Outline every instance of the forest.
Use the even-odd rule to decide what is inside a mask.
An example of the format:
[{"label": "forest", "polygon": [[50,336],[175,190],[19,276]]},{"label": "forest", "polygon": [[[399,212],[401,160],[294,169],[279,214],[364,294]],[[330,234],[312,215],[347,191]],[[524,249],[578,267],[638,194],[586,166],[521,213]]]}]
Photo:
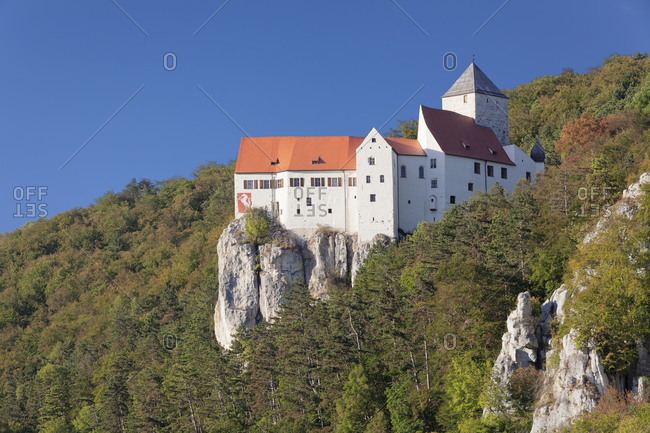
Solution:
[{"label": "forest", "polygon": [[[512,195],[497,187],[449,210],[439,223],[422,223],[413,234],[386,246],[375,246],[352,286],[347,279],[333,280],[328,301],[313,300],[303,282],[295,284],[276,321],[240,331],[231,351],[221,350],[214,337],[212,320],[218,285],[217,239],[233,217],[233,163],[199,165],[192,177],[157,181],[133,179],[122,191],[105,193],[91,205],[28,224],[0,237],[0,432],[369,432],[529,432],[539,373],[531,368],[516,374],[506,389],[491,387],[491,368],[499,351],[507,317],[521,291],[531,292],[534,310],[573,273],[602,262],[620,264],[606,269],[575,301],[575,310],[583,313],[567,320],[585,335],[597,328],[600,350],[611,372],[625,371],[635,359],[635,348],[624,342],[650,339],[650,279],[622,265],[631,256],[644,266],[650,262],[645,244],[649,236],[650,200],[645,201],[625,240],[615,230],[585,252],[577,255],[580,241],[625,188],[650,168],[650,60],[645,54],[612,55],[583,75],[567,69],[505,91],[510,101],[510,141],[528,152],[538,137],[547,152],[547,172],[532,182],[522,182]],[[592,414],[586,415],[573,426],[572,432],[637,432],[650,423],[650,404],[610,391]],[[400,121],[391,134],[411,138],[418,127],[415,120]],[[501,413],[482,416],[486,405],[512,408]]]}]

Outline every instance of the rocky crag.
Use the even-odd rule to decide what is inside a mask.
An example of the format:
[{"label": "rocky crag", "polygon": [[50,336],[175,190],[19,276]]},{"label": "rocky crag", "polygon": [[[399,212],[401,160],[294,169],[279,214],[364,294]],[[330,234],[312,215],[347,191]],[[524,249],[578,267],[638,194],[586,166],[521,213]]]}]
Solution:
[{"label": "rocky crag", "polygon": [[[644,389],[644,378],[650,377],[650,349],[642,343],[638,345],[639,359],[628,375],[619,374],[608,376],[592,341],[586,348],[578,349],[575,343],[575,335],[572,331],[560,337],[552,338],[552,322],[563,323],[565,302],[571,294],[563,284],[542,306],[540,317],[534,317],[531,308],[530,296],[527,292],[519,295],[516,310],[511,313],[507,321],[507,331],[502,338],[502,349],[495,364],[493,372],[495,381],[505,385],[516,369],[533,365],[542,371],[541,392],[534,413],[531,433],[542,433],[556,431],[568,426],[574,418],[595,408],[607,387],[611,386],[621,391],[630,390],[640,396],[647,395],[648,391]],[[650,173],[646,173],[623,193],[622,199],[599,220],[595,229],[584,238],[583,243],[588,243],[606,228],[613,216],[632,217],[638,208],[643,184],[650,183]]]},{"label": "rocky crag", "polygon": [[230,223],[221,236],[218,243],[219,273],[219,293],[214,315],[215,335],[221,346],[229,350],[235,334],[241,326],[250,328],[264,320],[270,321],[277,316],[282,301],[294,282],[301,279],[307,284],[312,295],[316,298],[327,299],[329,286],[337,280],[353,280],[375,242],[389,242],[388,238],[379,235],[370,243],[359,243],[356,237],[325,229],[320,229],[311,234],[302,237],[275,225],[270,226],[268,240],[258,246],[250,242],[246,233],[246,216]]}]

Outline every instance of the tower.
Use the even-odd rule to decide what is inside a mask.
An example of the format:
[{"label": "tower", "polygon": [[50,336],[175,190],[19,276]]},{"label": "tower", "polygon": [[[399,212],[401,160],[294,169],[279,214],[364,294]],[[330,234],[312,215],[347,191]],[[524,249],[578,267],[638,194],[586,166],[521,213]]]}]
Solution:
[{"label": "tower", "polygon": [[469,66],[451,87],[442,97],[442,109],[456,112],[460,114],[474,118],[475,122],[479,125],[491,128],[494,132],[502,145],[506,147],[509,143],[508,110],[508,99],[473,61]]}]

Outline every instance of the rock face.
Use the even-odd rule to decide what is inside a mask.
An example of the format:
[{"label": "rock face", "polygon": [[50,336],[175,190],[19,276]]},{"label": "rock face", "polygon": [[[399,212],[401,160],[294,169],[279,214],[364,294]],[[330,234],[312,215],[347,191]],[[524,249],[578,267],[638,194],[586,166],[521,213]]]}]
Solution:
[{"label": "rock face", "polygon": [[270,240],[259,247],[247,241],[245,217],[234,221],[224,230],[218,242],[219,272],[219,291],[214,316],[216,338],[222,347],[230,349],[234,335],[241,326],[250,328],[264,320],[271,321],[276,317],[283,301],[292,284],[300,278],[307,283],[311,293],[315,298],[327,299],[329,284],[336,279],[353,279],[376,241],[385,243],[390,240],[386,237],[378,237],[370,243],[359,244],[355,237],[332,231],[320,230],[305,239],[299,237],[277,226],[272,226]]},{"label": "rock face", "polygon": [[507,332],[503,335],[502,342],[502,349],[499,356],[496,361],[494,368],[496,379],[502,383],[506,383],[514,371],[518,368],[524,368],[530,365],[536,365],[538,357],[538,341],[536,335],[537,322],[533,316],[531,310],[531,304],[530,295],[527,291],[518,295],[517,308],[510,314],[507,320]]},{"label": "rock face", "polygon": [[[517,309],[509,315],[507,325],[508,331],[503,337],[502,349],[495,364],[493,372],[496,380],[506,383],[515,370],[532,364],[543,370],[542,377],[542,390],[533,417],[532,433],[543,433],[555,431],[567,427],[574,418],[595,408],[607,387],[612,386],[620,390],[630,389],[640,396],[648,395],[648,376],[650,372],[650,350],[644,343],[638,343],[639,359],[629,378],[621,375],[608,377],[593,342],[583,349],[577,349],[573,330],[560,338],[553,339],[551,329],[553,322],[562,323],[564,319],[564,308],[570,293],[563,284],[542,306],[540,318],[536,318],[531,314],[529,293],[519,294]],[[640,198],[643,194],[641,186],[650,182],[650,172],[641,176],[640,181],[626,189],[620,201],[609,209],[599,221],[595,229],[584,237],[583,244],[589,243],[610,224],[612,215],[632,217],[638,208]]]}]

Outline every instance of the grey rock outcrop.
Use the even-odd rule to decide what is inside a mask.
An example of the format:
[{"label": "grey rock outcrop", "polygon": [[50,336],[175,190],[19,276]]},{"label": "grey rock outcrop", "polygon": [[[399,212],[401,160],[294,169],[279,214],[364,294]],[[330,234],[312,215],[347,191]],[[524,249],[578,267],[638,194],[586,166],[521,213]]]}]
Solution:
[{"label": "grey rock outcrop", "polygon": [[518,295],[517,307],[509,316],[507,320],[507,331],[502,338],[502,349],[498,357],[494,366],[495,379],[502,383],[507,383],[513,372],[518,368],[525,368],[531,365],[536,365],[538,356],[538,341],[536,335],[537,321],[533,316],[531,310],[531,301],[529,292],[525,292]]},{"label": "grey rock outcrop", "polygon": [[[508,331],[503,337],[502,349],[495,364],[493,372],[496,380],[506,383],[515,369],[536,363],[543,371],[541,390],[533,417],[532,433],[547,433],[567,427],[573,419],[594,409],[608,386],[612,386],[620,390],[626,388],[643,397],[647,392],[648,383],[647,378],[650,373],[650,353],[643,343],[638,343],[639,357],[631,377],[619,375],[609,377],[606,373],[599,354],[595,349],[595,342],[591,341],[585,348],[577,349],[574,330],[560,337],[552,338],[553,323],[562,324],[565,316],[566,302],[572,293],[562,284],[542,306],[540,318],[534,318],[530,311],[530,298],[526,292],[519,295],[517,309],[508,316]],[[650,182],[650,173],[640,176],[639,182],[632,185],[624,192],[621,199],[600,218],[594,230],[585,236],[583,244],[589,243],[605,230],[615,216],[632,217],[638,208],[640,199],[643,194],[642,185]]]},{"label": "grey rock outcrop", "polygon": [[336,279],[354,279],[375,241],[388,242],[388,237],[378,237],[370,243],[358,243],[356,237],[324,229],[302,238],[277,226],[271,226],[269,241],[257,246],[248,241],[245,226],[246,218],[241,218],[230,223],[219,239],[217,249],[219,260],[219,287],[214,316],[215,336],[220,345],[228,350],[231,346],[234,334],[242,327],[250,328],[264,320],[271,321],[278,315],[281,305],[294,282],[300,279],[306,282],[314,298],[327,299],[329,286]]}]

